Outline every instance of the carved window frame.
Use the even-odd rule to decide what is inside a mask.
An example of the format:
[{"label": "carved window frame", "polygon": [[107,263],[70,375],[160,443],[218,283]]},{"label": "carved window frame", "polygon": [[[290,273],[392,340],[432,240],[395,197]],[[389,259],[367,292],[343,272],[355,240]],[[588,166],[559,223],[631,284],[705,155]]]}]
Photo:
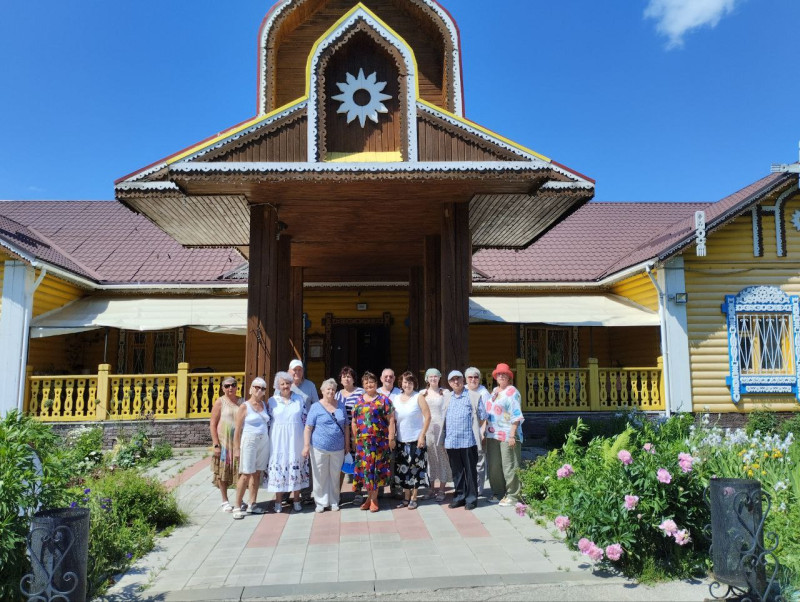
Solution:
[{"label": "carved window frame", "polygon": [[[726,317],[729,357],[729,375],[726,379],[726,383],[730,389],[732,401],[738,404],[743,394],[792,394],[800,402],[800,370],[798,366],[800,359],[800,296],[786,294],[777,287],[767,286],[754,286],[743,289],[738,295],[726,295],[721,310]],[[740,315],[749,313],[786,315],[790,321],[792,338],[791,343],[794,353],[793,363],[786,374],[744,374],[740,362]]]}]

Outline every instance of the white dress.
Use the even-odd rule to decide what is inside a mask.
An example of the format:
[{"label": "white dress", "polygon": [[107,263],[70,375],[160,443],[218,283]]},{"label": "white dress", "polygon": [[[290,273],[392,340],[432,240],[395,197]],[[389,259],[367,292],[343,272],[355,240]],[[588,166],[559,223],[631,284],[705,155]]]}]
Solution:
[{"label": "white dress", "polygon": [[273,396],[268,403],[269,411],[272,417],[271,423],[270,442],[271,449],[268,470],[267,490],[271,492],[291,492],[299,490],[309,485],[309,462],[301,456],[304,445],[304,429],[307,412],[303,397],[293,393],[289,402],[278,396]]},{"label": "white dress", "polygon": [[443,410],[444,396],[428,392],[425,398],[430,410],[431,418],[429,428],[426,434],[426,439],[428,466],[428,476],[431,487],[437,479],[443,484],[452,480],[451,471],[449,461],[444,445],[437,445],[444,421]]}]

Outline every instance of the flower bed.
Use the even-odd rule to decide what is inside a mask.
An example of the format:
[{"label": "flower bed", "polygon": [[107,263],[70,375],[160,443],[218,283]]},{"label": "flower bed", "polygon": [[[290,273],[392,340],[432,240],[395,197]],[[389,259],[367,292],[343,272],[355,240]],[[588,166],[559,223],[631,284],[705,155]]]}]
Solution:
[{"label": "flower bed", "polygon": [[565,444],[522,470],[523,494],[531,512],[552,519],[557,529],[564,533],[568,544],[591,560],[619,570],[627,575],[645,580],[686,577],[705,573],[710,568],[708,535],[704,527],[711,522],[704,492],[711,477],[759,478],[774,500],[773,509],[768,518],[767,529],[775,531],[782,541],[776,555],[784,566],[783,581],[796,587],[800,566],[800,547],[796,533],[800,532],[800,513],[797,509],[800,492],[800,450],[791,433],[785,435],[754,433],[749,437],[744,430],[726,431],[711,427],[706,419],[701,428],[695,427],[693,416],[683,415],[655,424],[632,415],[627,430],[613,438],[597,437],[582,445],[585,427],[580,421],[570,433]]}]

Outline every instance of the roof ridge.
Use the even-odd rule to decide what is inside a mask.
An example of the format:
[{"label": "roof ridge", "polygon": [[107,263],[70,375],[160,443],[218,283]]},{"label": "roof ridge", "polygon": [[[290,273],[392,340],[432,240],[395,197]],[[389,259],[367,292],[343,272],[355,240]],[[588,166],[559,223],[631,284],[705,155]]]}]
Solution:
[{"label": "roof ridge", "polygon": [[45,242],[54,250],[72,262],[83,270],[96,281],[102,280],[101,276],[93,269],[87,266],[82,262],[76,259],[73,255],[62,248],[49,237],[44,235],[32,226],[26,226],[26,228],[32,232],[44,242]]}]

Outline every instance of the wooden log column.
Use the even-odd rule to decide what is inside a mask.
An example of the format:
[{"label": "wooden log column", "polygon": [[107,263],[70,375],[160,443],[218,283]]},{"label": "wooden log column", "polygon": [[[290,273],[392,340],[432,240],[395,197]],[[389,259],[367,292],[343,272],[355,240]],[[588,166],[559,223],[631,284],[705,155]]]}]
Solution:
[{"label": "wooden log column", "polygon": [[441,237],[437,235],[427,235],[424,240],[423,289],[422,355],[423,366],[425,369],[433,367],[442,369],[441,364],[441,289],[440,285],[441,275]]},{"label": "wooden log column", "polygon": [[441,271],[440,275],[441,291],[441,362],[443,374],[455,369],[463,371],[467,366],[469,359],[469,295],[471,287],[471,239],[469,229],[469,207],[467,203],[444,203],[442,215],[441,253]]},{"label": "wooden log column", "polygon": [[408,345],[408,370],[418,376],[423,366],[423,355],[422,351],[423,341],[424,303],[423,269],[417,265],[409,269],[409,302],[408,325],[409,332]]},{"label": "wooden log column", "polygon": [[277,239],[278,227],[277,212],[273,207],[266,205],[251,206],[250,225],[249,281],[248,290],[248,312],[245,367],[245,393],[254,378],[260,376],[266,379],[268,386],[271,386],[276,367],[277,316],[278,286],[278,248]]},{"label": "wooden log column", "polygon": [[303,288],[304,276],[302,267],[291,267],[290,298],[290,342],[292,358],[303,359],[303,348],[304,344],[303,335],[303,319],[304,304]]},{"label": "wooden log column", "polygon": [[286,370],[293,356],[291,343],[292,328],[291,326],[293,309],[290,294],[292,282],[291,253],[291,236],[282,233],[277,242],[277,289],[279,293],[277,300],[276,349],[276,370]]}]

